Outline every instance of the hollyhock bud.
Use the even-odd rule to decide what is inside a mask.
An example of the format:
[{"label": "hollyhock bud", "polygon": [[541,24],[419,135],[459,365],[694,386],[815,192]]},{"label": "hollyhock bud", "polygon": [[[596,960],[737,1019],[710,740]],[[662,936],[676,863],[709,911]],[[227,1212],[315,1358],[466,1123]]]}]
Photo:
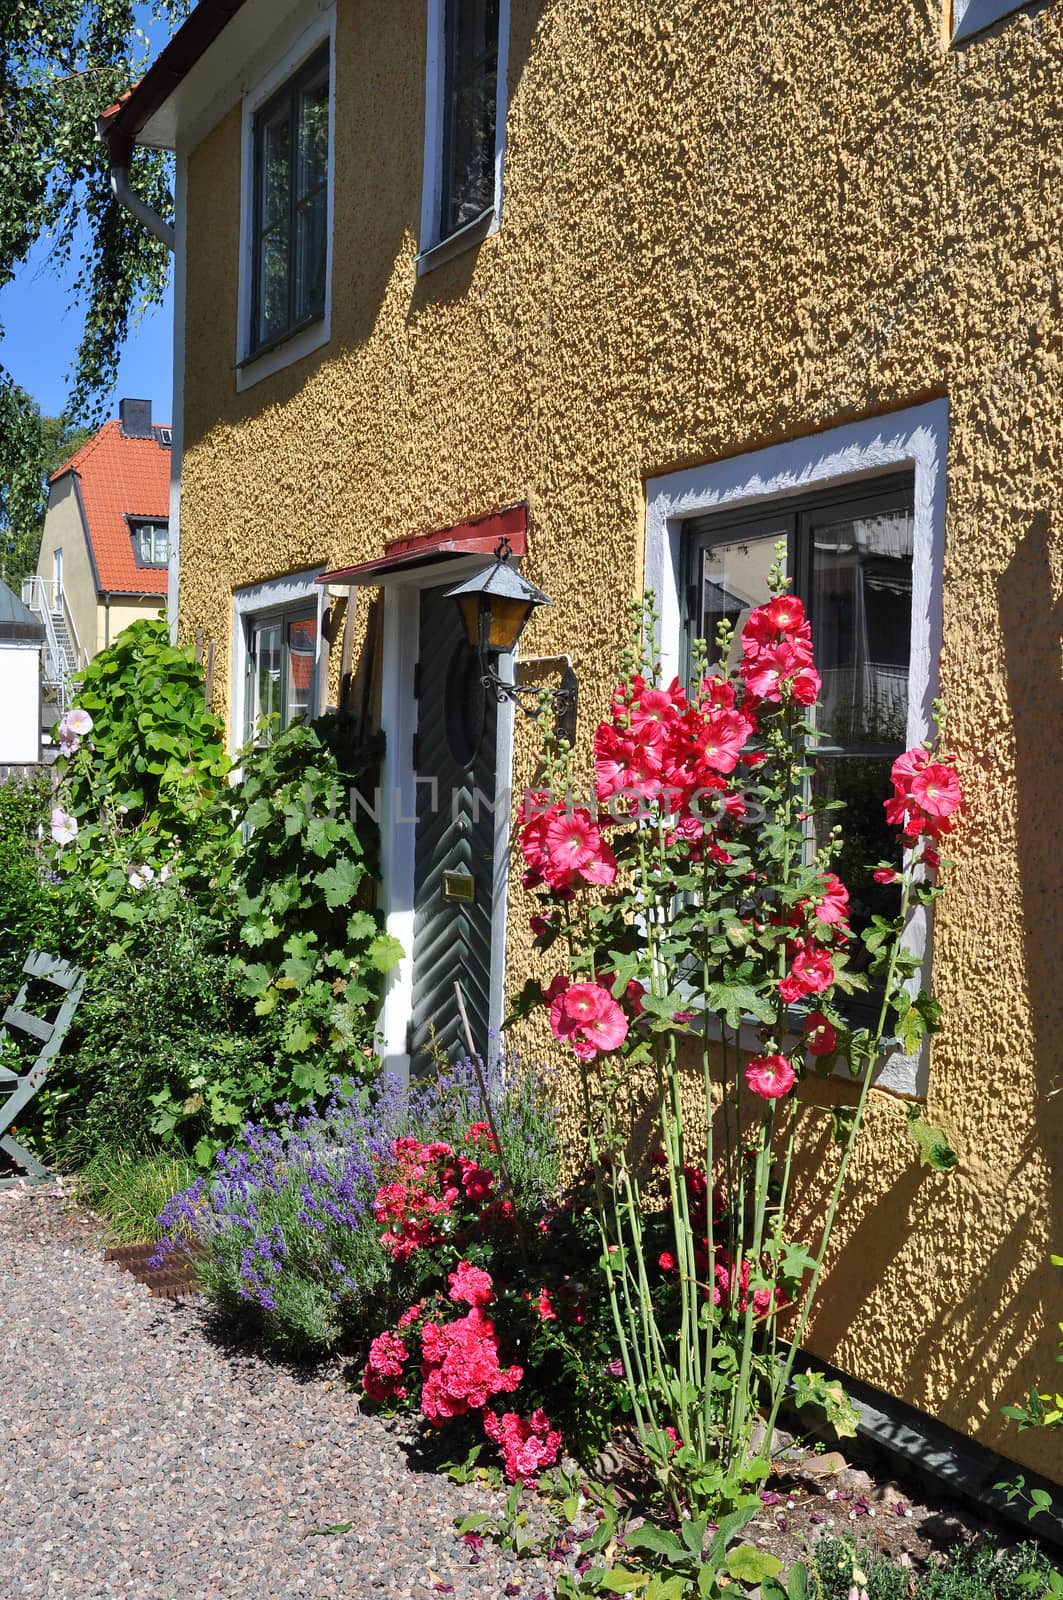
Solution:
[{"label": "hollyhock bud", "polygon": [[820,1011],[810,1012],[806,1019],[804,1029],[806,1047],[813,1056],[828,1056],[835,1050],[837,1042],[836,1030],[827,1017]]}]

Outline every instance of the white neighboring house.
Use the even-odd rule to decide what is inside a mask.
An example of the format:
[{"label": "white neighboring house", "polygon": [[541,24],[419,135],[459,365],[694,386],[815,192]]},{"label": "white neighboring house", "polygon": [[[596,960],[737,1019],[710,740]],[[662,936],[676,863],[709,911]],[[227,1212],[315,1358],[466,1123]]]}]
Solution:
[{"label": "white neighboring house", "polygon": [[41,756],[41,651],[45,636],[45,627],[5,584],[0,581],[0,769],[37,764]]}]

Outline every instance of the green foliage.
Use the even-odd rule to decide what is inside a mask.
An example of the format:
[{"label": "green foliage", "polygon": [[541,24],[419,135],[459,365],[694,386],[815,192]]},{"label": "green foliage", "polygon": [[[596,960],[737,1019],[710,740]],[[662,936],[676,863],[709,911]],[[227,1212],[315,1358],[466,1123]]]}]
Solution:
[{"label": "green foliage", "polygon": [[39,836],[50,803],[51,785],[49,775],[43,772],[28,778],[12,778],[0,783],[0,993],[8,998],[19,985],[19,972],[30,948],[48,939],[50,897],[44,875]]},{"label": "green foliage", "polygon": [[[816,1545],[812,1565],[813,1581],[820,1586],[809,1591],[825,1600],[847,1600],[854,1582],[854,1572],[860,1574],[870,1600],[956,1600],[1039,1600],[1054,1594],[1052,1562],[1038,1546],[1030,1544],[1002,1551],[984,1537],[958,1547],[945,1564],[923,1573],[912,1589],[910,1569],[901,1568],[885,1556],[873,1556],[860,1550],[849,1540],[825,1538]],[[769,1589],[762,1600],[778,1600]]]},{"label": "green foliage", "polygon": [[[161,303],[169,272],[169,252],[114,200],[110,192],[107,148],[95,137],[95,120],[143,75],[149,48],[129,0],[56,0],[47,9],[46,26],[39,8],[13,0],[4,0],[0,8],[0,110],[4,155],[0,168],[0,287],[7,283],[38,241],[48,239],[50,265],[60,272],[70,264],[79,225],[87,225],[90,239],[74,288],[74,300],[85,305],[84,330],[75,363],[69,412],[75,417],[91,411],[93,402],[115,385],[118,357],[132,316],[144,305]],[[172,215],[166,156],[139,148],[132,157],[131,182],[149,205],[164,215]],[[162,0],[152,7],[152,18],[178,19],[188,8],[178,0]],[[0,426],[0,481],[10,481],[7,437]]]},{"label": "green foliage", "polygon": [[371,1068],[375,1018],[383,976],[401,957],[401,947],[384,933],[380,914],[375,909],[374,862],[348,813],[348,789],[359,773],[344,774],[328,738],[330,723],[296,724],[247,758],[243,781],[232,797],[233,815],[247,838],[243,849],[222,877],[222,886],[232,890],[239,919],[237,958],[242,989],[259,1018],[272,1019],[281,1049],[292,1059],[292,1079],[300,1100],[325,1094],[330,1073],[340,1067],[362,1074]]},{"label": "green foliage", "polygon": [[203,672],[190,647],[171,646],[166,621],[141,619],[122,631],[108,648],[96,655],[80,675],[76,703],[93,717],[92,735],[65,764],[63,793],[65,807],[76,817],[91,846],[102,829],[117,829],[127,838],[136,835],[136,859],[149,861],[175,844],[199,848],[212,841],[226,843],[233,838],[233,823],[218,803],[225,797],[229,764],[221,721],[205,705]]},{"label": "green foliage", "polygon": [[161,1235],[157,1216],[171,1196],[194,1181],[195,1170],[191,1163],[181,1157],[160,1152],[137,1154],[125,1149],[99,1151],[78,1174],[77,1191],[79,1200],[104,1219],[108,1243],[123,1244],[158,1240]]},{"label": "green foliage", "polygon": [[909,1135],[918,1148],[920,1165],[942,1173],[953,1169],[958,1165],[958,1156],[948,1143],[942,1131],[925,1120],[918,1106],[912,1105],[907,1112],[907,1125]]}]

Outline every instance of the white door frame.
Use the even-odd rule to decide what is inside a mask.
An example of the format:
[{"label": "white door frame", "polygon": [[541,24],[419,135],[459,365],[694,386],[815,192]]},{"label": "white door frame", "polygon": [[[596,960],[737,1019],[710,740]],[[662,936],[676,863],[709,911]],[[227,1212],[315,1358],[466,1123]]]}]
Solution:
[{"label": "white door frame", "polygon": [[[406,1036],[413,1005],[413,949],[417,788],[412,749],[419,714],[413,690],[419,646],[420,592],[425,589],[453,585],[491,565],[491,557],[476,555],[378,576],[384,597],[381,720],[386,742],[379,793],[376,798],[380,829],[383,903],[387,931],[401,943],[405,955],[388,977],[380,1020],[382,1068],[408,1082],[410,1065]],[[492,923],[489,1030],[498,1035],[505,1013],[505,965],[514,715],[512,703],[504,702],[498,709],[495,757],[495,844]]]}]

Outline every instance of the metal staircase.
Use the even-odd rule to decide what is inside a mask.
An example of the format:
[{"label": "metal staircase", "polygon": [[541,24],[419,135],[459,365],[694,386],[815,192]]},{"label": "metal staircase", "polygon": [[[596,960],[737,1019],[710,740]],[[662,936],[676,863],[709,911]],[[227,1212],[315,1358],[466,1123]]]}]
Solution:
[{"label": "metal staircase", "polygon": [[82,650],[62,589],[54,580],[36,575],[22,579],[22,601],[43,623],[46,633],[43,655],[42,680],[45,703],[55,705],[57,718],[62,717],[70,705],[73,695],[71,675],[86,664],[87,658]]}]

